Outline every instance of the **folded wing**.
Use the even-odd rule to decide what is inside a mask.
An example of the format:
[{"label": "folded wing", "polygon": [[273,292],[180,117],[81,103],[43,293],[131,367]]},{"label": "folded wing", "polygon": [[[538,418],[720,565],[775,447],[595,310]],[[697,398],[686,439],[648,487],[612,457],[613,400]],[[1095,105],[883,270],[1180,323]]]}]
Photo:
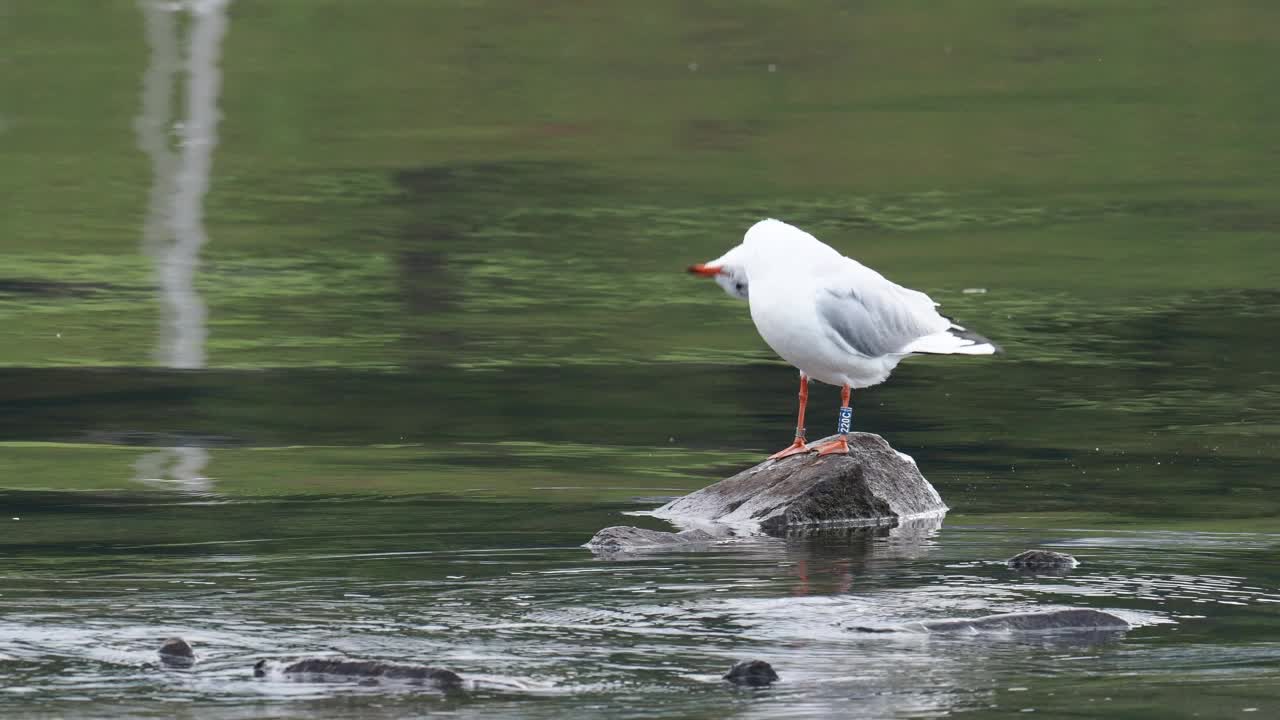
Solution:
[{"label": "folded wing", "polygon": [[999,351],[993,342],[954,323],[937,312],[935,303],[925,294],[895,284],[868,268],[846,258],[852,264],[829,276],[818,290],[817,309],[832,338],[844,343],[853,352],[866,357],[919,353],[936,354],[992,354]]}]

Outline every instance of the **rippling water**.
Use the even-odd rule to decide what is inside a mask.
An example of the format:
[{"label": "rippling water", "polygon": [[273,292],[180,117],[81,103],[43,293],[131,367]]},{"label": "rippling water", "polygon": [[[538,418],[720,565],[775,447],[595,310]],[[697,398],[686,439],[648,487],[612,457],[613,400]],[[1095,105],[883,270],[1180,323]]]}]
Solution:
[{"label": "rippling water", "polygon": [[[438,712],[467,717],[1052,717],[1271,717],[1280,714],[1279,389],[1272,328],[1280,314],[1274,84],[1276,9],[1244,2],[1153,10],[1139,3],[904,6],[893,3],[586,8],[569,3],[138,2],[0,4],[7,39],[0,93],[0,243],[0,553],[0,713],[7,717],[397,717]],[[936,525],[732,541],[691,552],[601,556],[580,547],[601,526],[658,521],[633,515],[752,464],[790,440],[794,376],[758,341],[742,306],[681,273],[684,265],[719,255],[762,215],[789,219],[902,283],[924,290],[1008,351],[997,359],[917,358],[903,364],[889,383],[854,395],[855,423],[912,455],[954,511]],[[445,694],[410,684],[315,683],[252,677],[253,662],[320,654],[439,664],[466,678],[464,691]],[[932,635],[858,632],[915,621],[1064,607],[1104,608],[1134,624],[1128,633]],[[1063,575],[1016,574],[1002,561],[1031,546],[1073,553],[1083,564]],[[767,659],[783,678],[770,689],[736,690],[719,677],[743,658]],[[186,671],[159,667],[156,649],[174,634],[194,642],[199,661]],[[834,421],[835,389],[814,387],[810,426]]]},{"label": "rippling water", "polygon": [[[93,716],[92,700],[112,700],[132,712],[165,715],[181,704],[203,715],[252,716],[270,702],[273,714],[297,716],[354,710],[386,717],[436,708],[474,716],[580,714],[635,716],[702,714],[717,706],[748,714],[793,713],[802,716],[923,717],[958,711],[1029,708],[1061,713],[1091,702],[1139,713],[1153,696],[1218,715],[1208,697],[1269,697],[1280,658],[1280,644],[1256,637],[1280,602],[1280,577],[1269,560],[1278,548],[1274,535],[1029,529],[961,523],[795,539],[747,539],[703,552],[602,558],[570,545],[610,515],[610,507],[581,507],[545,530],[547,507],[504,513],[501,533],[465,531],[495,513],[494,502],[418,497],[175,504],[156,498],[131,504],[79,504],[82,522],[107,522],[120,513],[164,513],[127,541],[99,547],[71,545],[5,573],[3,638],[8,707],[27,694],[46,712]],[[464,693],[443,697],[411,685],[308,684],[254,679],[252,660],[317,653],[428,661],[455,668],[469,680]],[[859,633],[856,627],[1067,606],[1110,609],[1137,626],[1123,637],[1093,633],[956,637]],[[1042,544],[1074,553],[1084,564],[1066,577],[1021,575],[1000,561],[1025,546]],[[718,679],[729,664],[741,657],[767,657],[784,677],[774,690],[734,692]],[[221,541],[184,542],[171,528],[208,513],[219,526],[258,526],[258,533]],[[175,633],[194,641],[201,661],[191,670],[156,669],[156,640]]]}]

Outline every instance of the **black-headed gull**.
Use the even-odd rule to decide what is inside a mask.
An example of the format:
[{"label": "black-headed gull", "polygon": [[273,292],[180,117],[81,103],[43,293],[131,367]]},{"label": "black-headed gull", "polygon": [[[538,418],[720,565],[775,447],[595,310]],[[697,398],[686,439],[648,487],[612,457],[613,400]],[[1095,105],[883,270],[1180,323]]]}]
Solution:
[{"label": "black-headed gull", "polygon": [[[995,344],[938,314],[935,302],[922,292],[901,287],[794,226],[769,218],[750,227],[741,244],[716,259],[689,267],[691,273],[712,277],[729,295],[749,302],[750,314],[762,338],[779,356],[800,371],[799,410],[794,444],[770,457],[776,459],[803,452],[848,453],[847,436],[851,426],[850,391],[882,383],[901,360],[910,354],[947,354],[990,355],[1000,350]],[[806,445],[804,421],[810,379],[842,387],[842,403],[838,425],[839,439],[812,449]]]}]

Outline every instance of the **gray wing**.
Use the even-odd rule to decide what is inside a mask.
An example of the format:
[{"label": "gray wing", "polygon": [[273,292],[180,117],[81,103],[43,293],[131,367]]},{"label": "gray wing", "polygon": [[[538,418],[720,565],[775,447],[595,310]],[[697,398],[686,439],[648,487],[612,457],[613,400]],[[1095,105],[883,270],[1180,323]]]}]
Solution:
[{"label": "gray wing", "polygon": [[818,290],[817,309],[831,336],[847,345],[852,351],[867,357],[877,357],[901,352],[908,345],[919,338],[946,330],[951,323],[937,313],[929,296],[882,279],[882,283],[873,283],[868,287],[848,285],[841,287],[825,287]]}]

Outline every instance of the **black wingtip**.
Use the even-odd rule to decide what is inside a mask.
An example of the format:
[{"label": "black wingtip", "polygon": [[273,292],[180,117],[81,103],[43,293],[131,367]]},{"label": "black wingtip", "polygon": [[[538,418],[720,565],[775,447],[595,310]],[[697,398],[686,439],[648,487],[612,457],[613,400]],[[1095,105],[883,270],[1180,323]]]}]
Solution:
[{"label": "black wingtip", "polygon": [[975,345],[984,344],[991,346],[993,349],[993,354],[1003,354],[1004,350],[1000,345],[982,335],[969,330],[953,323],[952,327],[947,330],[948,333],[958,338],[970,341]]}]

